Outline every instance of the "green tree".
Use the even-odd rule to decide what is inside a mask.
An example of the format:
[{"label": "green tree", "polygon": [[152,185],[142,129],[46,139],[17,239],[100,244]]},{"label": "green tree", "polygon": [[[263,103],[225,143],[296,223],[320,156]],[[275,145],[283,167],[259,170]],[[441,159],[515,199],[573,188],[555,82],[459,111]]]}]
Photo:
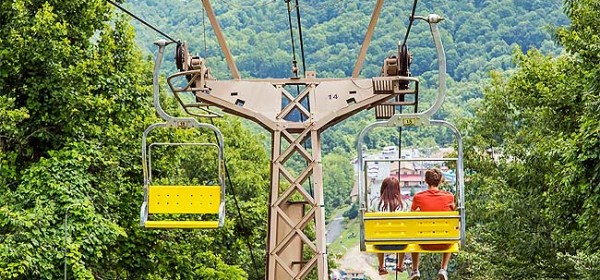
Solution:
[{"label": "green tree", "polygon": [[323,157],[323,178],[325,207],[326,213],[330,213],[335,209],[341,206],[347,205],[350,201],[350,193],[354,184],[354,170],[347,157],[342,155],[334,154],[328,154]]},{"label": "green tree", "polygon": [[[0,279],[55,279],[63,277],[62,266],[66,261],[69,276],[76,279],[261,279],[264,269],[253,267],[247,244],[254,247],[255,259],[264,256],[266,208],[265,201],[268,172],[268,162],[261,144],[235,119],[228,118],[214,122],[222,129],[226,140],[228,165],[231,176],[227,204],[229,216],[224,228],[212,231],[170,231],[146,230],[139,227],[139,206],[143,197],[139,146],[142,131],[151,123],[157,122],[151,104],[151,65],[143,59],[133,40],[133,29],[122,16],[114,16],[106,1],[5,1],[0,4],[0,162]],[[238,217],[234,214],[233,185],[244,216]],[[69,212],[67,237],[64,239],[63,222],[67,208]],[[175,158],[186,164],[193,162],[182,154],[174,153]],[[199,139],[211,139],[212,134],[204,133]],[[191,154],[202,159],[206,154]],[[182,176],[177,169],[173,176]],[[185,137],[187,132],[176,132]],[[66,260],[61,254],[66,249]]]},{"label": "green tree", "polygon": [[[473,172],[468,189],[469,224],[475,234],[462,261],[473,260],[482,262],[475,264],[463,263],[467,267],[459,272],[469,279],[482,279],[476,275],[486,275],[491,278],[548,279],[593,279],[597,276],[598,251],[597,206],[600,198],[597,191],[600,146],[597,137],[600,130],[598,119],[598,55],[596,51],[599,41],[594,31],[599,24],[591,18],[600,11],[600,6],[594,1],[567,1],[567,9],[573,24],[558,30],[557,37],[569,52],[557,58],[545,56],[536,51],[531,51],[526,54],[516,53],[517,71],[506,80],[498,75],[494,76],[494,84],[485,95],[482,105],[476,116],[468,126],[470,151],[467,162]],[[493,146],[499,158],[494,162],[484,152]]]},{"label": "green tree", "polygon": [[343,216],[349,219],[353,219],[357,217],[358,215],[358,204],[356,203],[352,203],[350,208],[343,213]]}]

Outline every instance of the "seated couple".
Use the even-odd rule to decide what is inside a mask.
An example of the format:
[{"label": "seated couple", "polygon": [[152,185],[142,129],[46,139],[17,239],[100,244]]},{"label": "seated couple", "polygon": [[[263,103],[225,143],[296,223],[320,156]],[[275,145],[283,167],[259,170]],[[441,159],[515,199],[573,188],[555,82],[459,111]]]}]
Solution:
[{"label": "seated couple", "polygon": [[[455,207],[453,194],[449,192],[441,190],[437,187],[443,182],[443,176],[440,170],[435,168],[426,171],[425,176],[425,181],[428,185],[428,189],[416,194],[413,199],[410,211],[453,211]],[[408,211],[407,207],[402,199],[400,188],[400,183],[396,177],[387,177],[382,183],[380,193],[380,198],[375,200],[372,204],[376,211],[385,212]],[[420,279],[419,264],[419,253],[411,253],[412,261],[412,268],[409,279],[414,280]],[[441,263],[441,267],[438,273],[439,280],[447,280],[447,267],[452,253],[443,253]],[[379,274],[383,275],[388,273],[384,264],[384,253],[378,253],[379,270]],[[395,268],[399,271],[405,271],[404,262],[400,261]],[[404,253],[398,254],[397,262],[404,259]],[[435,247],[440,245],[435,244],[431,244],[430,247]],[[425,248],[428,245],[421,245]],[[437,248],[429,248],[434,250]]]}]

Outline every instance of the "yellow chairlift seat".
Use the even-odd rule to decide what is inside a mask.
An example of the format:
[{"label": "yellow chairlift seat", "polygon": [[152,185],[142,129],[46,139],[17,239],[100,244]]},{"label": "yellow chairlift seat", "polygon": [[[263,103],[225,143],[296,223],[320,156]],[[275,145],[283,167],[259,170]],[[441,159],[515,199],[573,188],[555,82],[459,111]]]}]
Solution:
[{"label": "yellow chairlift seat", "polygon": [[[212,214],[219,215],[221,207],[221,186],[149,186],[148,191],[148,214]],[[209,221],[183,221],[163,220],[159,221],[147,220],[144,226],[147,228],[219,228],[219,220]]]},{"label": "yellow chairlift seat", "polygon": [[378,253],[401,253],[424,252],[436,253],[445,252],[458,252],[460,245],[460,216],[458,211],[449,211],[447,212],[369,212],[364,214],[364,240],[366,248],[365,252]]}]

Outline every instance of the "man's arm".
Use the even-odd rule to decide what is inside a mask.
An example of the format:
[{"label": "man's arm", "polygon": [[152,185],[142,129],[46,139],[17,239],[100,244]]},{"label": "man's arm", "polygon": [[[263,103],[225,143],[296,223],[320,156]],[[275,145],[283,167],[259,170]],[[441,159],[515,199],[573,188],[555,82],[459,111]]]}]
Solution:
[{"label": "man's arm", "polygon": [[418,199],[418,195],[415,195],[413,198],[413,200],[411,206],[411,211],[415,211],[418,208],[419,204]]}]

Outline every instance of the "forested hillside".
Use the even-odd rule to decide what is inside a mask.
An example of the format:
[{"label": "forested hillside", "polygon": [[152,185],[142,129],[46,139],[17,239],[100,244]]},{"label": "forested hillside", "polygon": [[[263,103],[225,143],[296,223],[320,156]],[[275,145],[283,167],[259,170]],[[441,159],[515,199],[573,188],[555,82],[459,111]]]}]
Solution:
[{"label": "forested hillside", "polygon": [[[526,50],[532,47],[540,49],[542,53],[560,53],[560,49],[553,41],[551,32],[555,27],[568,23],[560,0],[445,1],[419,1],[416,15],[438,13],[447,19],[439,24],[446,50],[449,80],[449,95],[445,104],[436,117],[453,120],[468,116],[474,111],[473,105],[482,95],[482,85],[489,79],[489,70],[509,70],[514,66],[512,53],[516,49]],[[284,1],[265,0],[261,1],[238,0],[234,1],[213,1],[213,5],[243,78],[290,77],[292,53],[287,7]],[[299,0],[307,69],[317,71],[317,77],[347,77],[351,75],[374,5],[376,1],[352,0],[345,1],[329,0]],[[174,37],[189,42],[192,50],[206,58],[216,77],[227,80],[229,73],[208,20],[203,14],[201,1],[174,1],[134,0],[127,3],[131,10]],[[403,40],[413,1],[386,1],[381,14],[361,75],[367,77],[378,76],[384,58],[396,51],[398,42]],[[408,40],[409,47],[414,54],[412,69],[413,75],[421,77],[422,103],[427,104],[432,101],[437,85],[437,62],[428,24],[417,21]],[[323,149],[326,154],[338,146],[346,153],[355,151],[355,138],[366,123],[374,120],[373,111],[367,111],[330,129],[323,137]],[[131,21],[136,27],[137,41],[149,54],[157,50],[151,43],[161,36],[138,22]],[[397,145],[397,134],[383,134],[371,144],[370,148]],[[418,138],[427,137],[439,145],[447,145],[450,137],[437,135],[434,130]],[[414,145],[416,136],[409,135],[405,144]],[[173,63],[165,68],[167,73],[174,70]],[[296,48],[298,52],[298,36],[296,35]]]}]

